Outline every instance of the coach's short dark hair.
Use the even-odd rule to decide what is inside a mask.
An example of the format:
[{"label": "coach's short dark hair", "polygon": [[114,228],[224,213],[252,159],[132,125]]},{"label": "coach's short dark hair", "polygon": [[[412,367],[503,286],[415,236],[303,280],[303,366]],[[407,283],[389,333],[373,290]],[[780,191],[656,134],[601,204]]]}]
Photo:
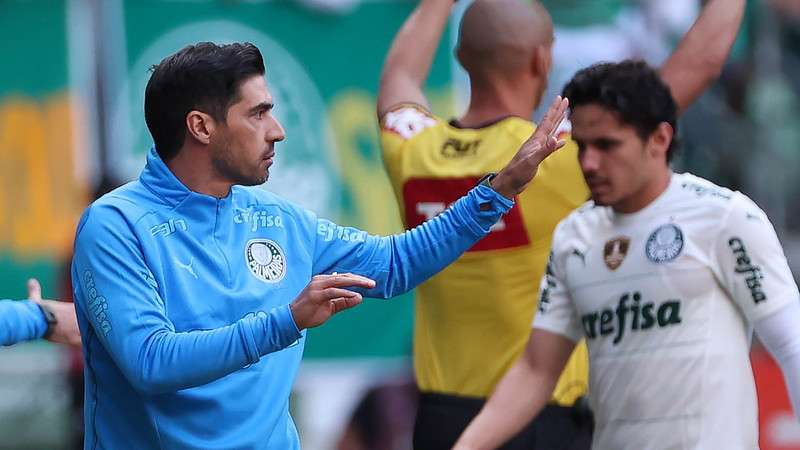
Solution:
[{"label": "coach's short dark hair", "polygon": [[185,118],[191,110],[203,111],[224,124],[228,108],[239,99],[238,88],[243,81],[253,76],[265,74],[263,58],[259,50],[252,43],[238,43],[219,45],[209,42],[204,42],[190,45],[167,57],[151,68],[152,73],[146,87],[144,106],[146,124],[153,138],[157,152],[165,161],[176,155],[184,143],[186,131]]},{"label": "coach's short dark hair", "polygon": [[647,139],[662,122],[669,123],[675,132],[667,152],[667,161],[670,161],[678,146],[677,131],[677,106],[668,87],[655,70],[643,61],[627,60],[619,63],[599,63],[578,71],[562,92],[569,100],[571,108],[589,104],[596,104],[616,114],[622,123],[632,126],[643,140]]}]

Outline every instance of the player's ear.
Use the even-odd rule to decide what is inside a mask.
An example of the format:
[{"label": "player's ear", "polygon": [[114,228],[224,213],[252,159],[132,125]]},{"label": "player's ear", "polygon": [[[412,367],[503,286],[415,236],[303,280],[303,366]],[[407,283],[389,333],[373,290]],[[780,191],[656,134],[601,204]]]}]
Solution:
[{"label": "player's ear", "polygon": [[211,137],[216,127],[216,123],[212,116],[206,113],[196,110],[192,110],[187,114],[186,118],[187,136],[201,143],[206,145],[210,143]]},{"label": "player's ear", "polygon": [[674,129],[668,122],[661,122],[651,134],[648,140],[648,149],[653,157],[666,157],[667,152],[674,136]]},{"label": "player's ear", "polygon": [[535,47],[531,59],[530,66],[533,75],[537,77],[547,77],[550,70],[552,59],[552,52],[550,46],[542,44]]}]

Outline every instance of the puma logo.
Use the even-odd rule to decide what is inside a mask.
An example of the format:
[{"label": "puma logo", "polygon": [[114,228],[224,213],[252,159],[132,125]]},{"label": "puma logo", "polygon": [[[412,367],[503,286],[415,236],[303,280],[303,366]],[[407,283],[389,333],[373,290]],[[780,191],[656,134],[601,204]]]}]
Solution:
[{"label": "puma logo", "polygon": [[574,248],[570,254],[570,256],[575,256],[579,258],[583,264],[584,268],[586,265],[586,256],[582,251]]},{"label": "puma logo", "polygon": [[199,279],[192,266],[193,266],[193,256],[188,264],[184,264],[179,260],[176,258],[174,258],[174,261],[177,266],[189,272],[195,279]]}]

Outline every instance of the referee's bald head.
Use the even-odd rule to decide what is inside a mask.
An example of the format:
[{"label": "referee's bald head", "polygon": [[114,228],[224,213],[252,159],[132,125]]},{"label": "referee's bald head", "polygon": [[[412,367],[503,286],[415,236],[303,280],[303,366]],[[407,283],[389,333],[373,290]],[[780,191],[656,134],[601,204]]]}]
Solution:
[{"label": "referee's bald head", "polygon": [[553,25],[549,14],[538,0],[475,0],[468,8],[463,17],[459,32],[459,43],[457,49],[457,56],[462,65],[474,80],[478,81],[505,74],[513,76],[517,72],[529,68],[537,47],[549,46],[553,39]]}]

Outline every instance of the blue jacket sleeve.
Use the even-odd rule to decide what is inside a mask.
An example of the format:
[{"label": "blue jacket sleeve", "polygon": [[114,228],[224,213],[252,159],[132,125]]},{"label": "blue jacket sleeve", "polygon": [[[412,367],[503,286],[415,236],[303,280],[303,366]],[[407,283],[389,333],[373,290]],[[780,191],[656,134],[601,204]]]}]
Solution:
[{"label": "blue jacket sleeve", "polygon": [[471,190],[443,213],[413,229],[397,235],[383,237],[373,236],[354,228],[342,227],[323,219],[317,219],[314,274],[337,272],[351,272],[376,280],[376,287],[368,291],[358,291],[367,296],[387,298],[395,296],[410,290],[447,266],[488,233],[492,225],[513,206],[513,202],[486,186],[480,185]]},{"label": "blue jacket sleeve", "polygon": [[0,345],[7,346],[15,344],[19,342],[41,338],[45,333],[47,329],[47,323],[41,310],[37,304],[30,301],[22,301],[0,300]]},{"label": "blue jacket sleeve", "polygon": [[153,393],[171,392],[208,383],[258,361],[261,356],[287,347],[301,336],[287,306],[251,315],[218,329],[177,332],[166,314],[166,299],[162,298],[151,271],[147,265],[139,243],[130,226],[119,212],[110,208],[94,211],[94,206],[87,211],[78,228],[73,263],[74,296],[78,314],[88,321],[90,328],[134,387],[142,392]]}]

